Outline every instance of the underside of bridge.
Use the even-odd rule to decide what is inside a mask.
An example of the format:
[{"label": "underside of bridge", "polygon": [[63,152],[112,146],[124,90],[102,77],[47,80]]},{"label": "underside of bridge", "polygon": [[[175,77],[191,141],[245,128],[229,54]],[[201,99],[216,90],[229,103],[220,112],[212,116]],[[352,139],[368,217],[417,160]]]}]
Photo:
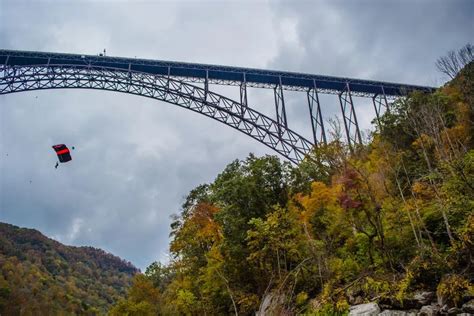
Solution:
[{"label": "underside of bridge", "polygon": [[[377,120],[389,104],[389,100],[405,95],[414,90],[430,92],[435,88],[382,82],[267,70],[130,58],[37,52],[0,50],[0,94],[45,89],[75,88],[109,90],[143,96],[171,103],[205,115],[236,129],[271,148],[292,162],[297,163],[304,159],[314,146],[327,142],[319,94],[335,94],[339,100],[344,128],[348,144],[352,147],[362,142],[353,96],[372,98]],[[288,90],[305,93],[308,107],[308,124],[311,124],[312,136],[311,142],[289,128],[286,113],[284,91]],[[275,115],[266,115],[255,110],[248,104],[247,87],[273,89],[275,104]],[[240,100],[234,100],[210,90],[210,84],[239,86]]]}]

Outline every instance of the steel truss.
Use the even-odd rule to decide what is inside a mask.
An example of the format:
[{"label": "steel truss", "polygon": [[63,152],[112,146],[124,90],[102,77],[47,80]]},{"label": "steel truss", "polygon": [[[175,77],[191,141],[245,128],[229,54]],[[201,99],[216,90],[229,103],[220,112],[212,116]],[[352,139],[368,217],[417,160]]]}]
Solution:
[{"label": "steel truss", "polygon": [[346,87],[343,91],[339,93],[339,97],[344,125],[346,133],[348,144],[352,151],[355,146],[362,144],[362,139],[357,119],[353,101],[350,89],[349,83],[346,83]]},{"label": "steel truss", "polygon": [[315,81],[313,81],[314,87],[308,90],[307,93],[308,103],[311,122],[314,143],[317,147],[320,144],[327,144],[327,142],[324,125],[318,93],[317,87]]},{"label": "steel truss", "polygon": [[318,85],[318,93],[338,94],[343,90],[346,83],[350,83],[352,95],[370,97],[383,92],[379,89],[384,86],[384,93],[388,96],[401,96],[414,90],[431,92],[435,88],[393,83],[367,80],[282,71],[202,64],[136,58],[130,58],[96,55],[72,54],[45,52],[37,52],[0,49],[0,64],[11,66],[36,65],[43,65],[47,63],[58,65],[88,65],[92,67],[103,67],[134,71],[159,75],[167,75],[186,82],[205,82],[209,84],[230,85],[238,86],[243,81],[247,81],[247,87],[264,88],[273,88],[280,83],[283,90],[288,90],[305,92],[313,87],[314,80]]},{"label": "steel truss", "polygon": [[[274,87],[275,108],[276,110],[276,117],[278,125],[287,128],[287,120],[283,90],[281,82],[281,78],[280,76],[280,81],[278,85]],[[281,128],[280,133],[284,132]]]},{"label": "steel truss", "polygon": [[389,111],[389,105],[387,99],[387,97],[384,92],[384,88],[382,87],[381,86],[382,92],[382,94],[377,94],[372,97],[372,99],[376,115],[377,122],[380,127],[380,118],[383,113],[384,112]]},{"label": "steel truss", "polygon": [[242,105],[242,111],[241,115],[243,116],[246,108],[248,107],[247,87],[247,81],[246,83],[245,73],[244,75],[244,79],[240,85],[240,102]]},{"label": "steel truss", "polygon": [[294,163],[298,163],[311,151],[313,144],[300,135],[288,129],[283,104],[284,121],[278,122],[263,114],[247,106],[246,89],[243,97],[244,101],[238,102],[210,91],[206,82],[204,89],[176,79],[166,75],[158,75],[113,68],[85,65],[53,65],[48,63],[44,65],[26,66],[16,66],[0,65],[0,94],[6,94],[31,90],[73,88],[109,90],[143,96],[177,105],[212,118],[238,130],[274,150]]}]

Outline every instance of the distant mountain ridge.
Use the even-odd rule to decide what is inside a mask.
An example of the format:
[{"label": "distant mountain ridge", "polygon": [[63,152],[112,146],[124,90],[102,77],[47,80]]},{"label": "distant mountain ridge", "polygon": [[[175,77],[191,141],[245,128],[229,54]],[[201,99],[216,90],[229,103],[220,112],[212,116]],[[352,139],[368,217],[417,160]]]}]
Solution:
[{"label": "distant mountain ridge", "polygon": [[33,229],[21,228],[10,224],[0,223],[0,314],[23,314],[46,315],[59,312],[65,312],[77,314],[103,314],[119,299],[124,296],[133,276],[140,271],[130,263],[100,249],[89,247],[81,247],[67,246],[45,236],[38,231]]}]

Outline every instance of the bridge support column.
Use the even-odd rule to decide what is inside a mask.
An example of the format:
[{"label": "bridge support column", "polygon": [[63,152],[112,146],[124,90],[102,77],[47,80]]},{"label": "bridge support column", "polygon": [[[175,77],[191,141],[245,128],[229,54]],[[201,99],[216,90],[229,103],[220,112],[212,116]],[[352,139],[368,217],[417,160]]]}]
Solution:
[{"label": "bridge support column", "polygon": [[170,87],[171,68],[169,65],[167,68],[167,78],[166,87],[168,91]]},{"label": "bridge support column", "polygon": [[383,86],[381,87],[382,93],[380,94],[375,94],[372,98],[373,103],[376,115],[377,122],[380,128],[380,117],[382,114],[383,109],[385,111],[383,112],[389,111],[389,107]]},{"label": "bridge support column", "polygon": [[243,76],[243,80],[240,85],[240,102],[242,106],[241,111],[242,118],[244,116],[246,108],[248,107],[247,88],[246,76],[244,72]]},{"label": "bridge support column", "polygon": [[327,142],[323,120],[321,110],[317,88],[315,81],[313,79],[313,87],[307,93],[308,103],[312,128],[314,143],[317,147],[320,144],[327,144]]},{"label": "bridge support column", "polygon": [[347,138],[348,143],[351,150],[352,151],[356,145],[362,144],[362,139],[357,119],[353,101],[350,89],[349,83],[346,83],[345,90],[339,93],[339,99],[341,107],[342,115]]},{"label": "bridge support column", "polygon": [[207,101],[208,94],[209,90],[209,72],[210,71],[206,70],[206,74],[204,84],[204,100]]},{"label": "bridge support column", "polygon": [[283,91],[281,75],[279,78],[279,83],[275,86],[274,91],[276,113],[276,115],[278,126],[279,124],[280,135],[282,134],[280,126],[284,125],[283,126],[287,129],[287,120],[285,106]]}]

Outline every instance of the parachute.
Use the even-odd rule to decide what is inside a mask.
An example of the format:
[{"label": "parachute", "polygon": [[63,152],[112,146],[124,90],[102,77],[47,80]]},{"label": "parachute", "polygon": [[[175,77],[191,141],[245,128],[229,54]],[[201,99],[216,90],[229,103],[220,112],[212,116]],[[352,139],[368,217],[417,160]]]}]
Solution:
[{"label": "parachute", "polygon": [[[68,148],[65,144],[58,144],[51,147],[55,150],[59,160],[59,162],[64,163],[69,161],[72,160],[69,149]],[[57,169],[57,165],[58,165],[57,163],[56,167]]]}]

